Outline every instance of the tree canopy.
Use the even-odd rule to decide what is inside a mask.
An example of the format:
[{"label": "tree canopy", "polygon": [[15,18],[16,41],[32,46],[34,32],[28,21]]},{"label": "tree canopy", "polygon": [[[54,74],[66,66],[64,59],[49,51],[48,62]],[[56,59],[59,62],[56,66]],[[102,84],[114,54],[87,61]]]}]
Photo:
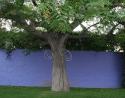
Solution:
[{"label": "tree canopy", "polygon": [[[112,33],[114,32],[120,24],[124,26],[125,16],[125,11],[124,6],[125,8],[124,0],[78,0],[80,1],[74,0],[65,0],[58,2],[62,5],[60,6],[58,5],[56,1],[52,0],[35,0],[37,1],[29,0],[1,0],[0,3],[0,12],[1,22],[4,18],[4,20],[8,20],[12,21],[11,28],[15,28],[23,29],[22,36],[28,35],[29,36],[28,34],[24,34],[23,32],[29,32],[36,36],[43,37],[41,38],[45,39],[45,36],[49,36],[44,32],[52,33],[52,35],[56,33],[57,36],[64,33],[69,34],[70,39],[75,38],[73,35],[77,35],[76,39],[81,40],[79,39],[83,39],[86,34],[86,32],[90,34],[91,33],[93,32],[98,35],[103,29],[107,29],[102,33]],[[81,23],[92,20],[94,18],[96,18],[100,21],[98,21],[94,24],[90,25],[90,29],[92,27],[96,27],[97,31],[91,31],[86,27]],[[73,30],[78,26],[79,24],[83,29],[82,31],[77,34],[74,34]],[[30,46],[27,43],[27,46],[23,43],[25,48],[26,47],[31,47],[33,44]],[[12,30],[9,32],[18,32],[13,30]],[[92,40],[92,37],[88,38],[88,39]],[[43,41],[43,45],[47,45]],[[3,29],[0,30],[3,32]],[[33,37],[29,37],[30,39]],[[18,37],[17,40],[20,39]],[[120,28],[118,28],[118,29],[122,29]],[[111,38],[112,37],[108,38],[111,39]],[[15,39],[17,39],[16,38],[12,38]],[[82,36],[83,38],[80,37]],[[68,45],[70,44],[69,42]],[[15,47],[17,46],[16,44]]]}]

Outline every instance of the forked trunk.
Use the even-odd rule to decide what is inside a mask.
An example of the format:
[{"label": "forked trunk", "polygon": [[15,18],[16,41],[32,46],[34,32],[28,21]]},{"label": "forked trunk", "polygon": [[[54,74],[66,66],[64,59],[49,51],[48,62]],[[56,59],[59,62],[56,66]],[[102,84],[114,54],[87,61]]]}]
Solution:
[{"label": "forked trunk", "polygon": [[54,91],[69,91],[69,84],[66,71],[65,59],[64,52],[64,46],[63,48],[64,44],[63,46],[64,43],[59,43],[58,40],[56,42],[54,41],[55,42],[51,41],[52,58],[53,65],[52,74],[52,85],[51,90]]}]

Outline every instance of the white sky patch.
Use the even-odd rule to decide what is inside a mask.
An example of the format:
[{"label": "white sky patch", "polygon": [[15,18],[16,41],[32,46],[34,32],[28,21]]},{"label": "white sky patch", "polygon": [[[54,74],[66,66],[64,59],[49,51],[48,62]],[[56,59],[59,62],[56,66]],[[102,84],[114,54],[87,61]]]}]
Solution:
[{"label": "white sky patch", "polygon": [[[94,26],[94,24],[98,23],[100,20],[99,18],[95,17],[92,19],[88,21],[84,21],[84,22],[82,22],[82,25],[87,28],[86,29],[89,28],[88,31],[91,31],[94,32],[97,31],[97,27]],[[78,26],[73,30],[74,32],[79,32],[83,30],[83,28],[80,25]],[[93,25],[93,26],[92,26]]]},{"label": "white sky patch", "polygon": [[117,14],[120,18],[125,17],[125,8],[120,7],[116,7],[111,10],[117,13]]},{"label": "white sky patch", "polygon": [[31,21],[29,20],[25,20],[28,25],[32,24],[31,23]]},{"label": "white sky patch", "polygon": [[17,27],[12,27],[10,31],[14,31],[16,33],[25,31],[23,30],[25,29],[21,29]]},{"label": "white sky patch", "polygon": [[79,32],[83,30],[81,26],[80,25],[76,27],[73,31],[74,32]]},{"label": "white sky patch", "polygon": [[12,26],[12,24],[11,20],[9,20],[1,19],[1,28],[6,29],[6,31],[10,31]]},{"label": "white sky patch", "polygon": [[119,31],[119,30],[124,28],[124,26],[119,24],[115,30],[114,30],[113,34],[117,34]]}]

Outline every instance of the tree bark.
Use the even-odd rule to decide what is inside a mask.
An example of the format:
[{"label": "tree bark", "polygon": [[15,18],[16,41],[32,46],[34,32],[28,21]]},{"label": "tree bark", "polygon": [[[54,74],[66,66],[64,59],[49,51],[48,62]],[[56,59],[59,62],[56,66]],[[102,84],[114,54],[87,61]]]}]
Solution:
[{"label": "tree bark", "polygon": [[58,40],[60,39],[56,40],[58,39],[54,40],[51,40],[51,44],[50,44],[52,52],[52,61],[53,65],[52,72],[52,85],[51,90],[54,91],[69,91],[69,84],[66,71],[66,66],[65,62],[64,49],[65,49],[64,46],[64,42],[63,40],[65,39]]}]

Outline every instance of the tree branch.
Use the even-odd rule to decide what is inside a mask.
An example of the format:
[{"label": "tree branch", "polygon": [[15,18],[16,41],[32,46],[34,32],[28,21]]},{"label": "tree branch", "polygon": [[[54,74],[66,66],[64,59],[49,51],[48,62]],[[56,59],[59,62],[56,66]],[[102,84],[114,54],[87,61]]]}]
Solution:
[{"label": "tree branch", "polygon": [[25,22],[27,21],[21,19],[21,21],[17,21],[15,20],[16,23],[15,23],[17,27],[19,25],[20,26],[29,33],[31,33],[36,36],[43,39],[46,39],[48,35],[47,36],[48,33],[47,32],[43,32],[38,30],[36,30],[36,28],[33,22],[29,25]]},{"label": "tree branch", "polygon": [[125,5],[122,3],[113,3],[111,6],[111,8],[119,7],[124,8],[125,8]]},{"label": "tree branch", "polygon": [[36,0],[32,0],[33,5],[36,6],[37,6]]},{"label": "tree branch", "polygon": [[61,39],[61,42],[59,43],[65,43],[66,39],[68,38],[69,34],[64,34]]},{"label": "tree branch", "polygon": [[117,25],[114,25],[108,33],[109,34],[113,34],[114,31],[119,24],[115,24]]},{"label": "tree branch", "polygon": [[88,27],[87,29],[89,29],[94,26],[100,23],[100,21]]},{"label": "tree branch", "polygon": [[72,30],[73,30],[79,25],[83,22],[82,21],[78,19],[75,19],[71,25]]},{"label": "tree branch", "polygon": [[[28,25],[26,21],[25,22],[26,19],[22,17],[21,17],[16,13],[12,14],[14,13],[10,13],[7,15],[5,14],[9,12],[4,13],[4,11],[3,13],[1,9],[0,11],[1,13],[0,14],[0,18],[3,18],[12,20],[14,24],[12,25],[19,27],[20,29],[20,26],[29,33],[31,33],[36,36],[40,38],[45,39],[47,38],[47,32],[43,32],[35,29],[37,28],[35,27],[39,26],[39,23],[35,21],[31,20],[30,19],[31,23],[31,24]],[[20,15],[25,15],[22,13],[20,13]],[[13,6],[12,4],[11,6]],[[18,18],[15,18],[16,17]]]}]

